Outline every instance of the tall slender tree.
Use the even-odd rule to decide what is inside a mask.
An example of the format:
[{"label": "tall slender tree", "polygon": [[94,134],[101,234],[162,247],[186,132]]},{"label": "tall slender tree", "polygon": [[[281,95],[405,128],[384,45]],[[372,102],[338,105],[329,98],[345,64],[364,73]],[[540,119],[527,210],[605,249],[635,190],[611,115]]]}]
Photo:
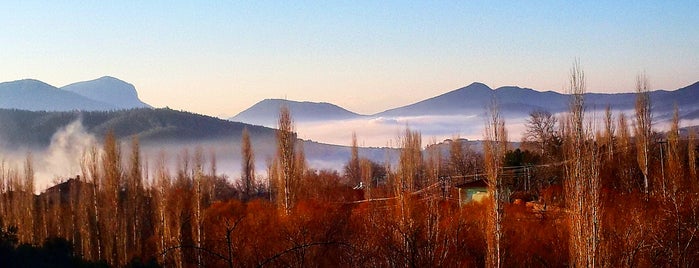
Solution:
[{"label": "tall slender tree", "polygon": [[353,132],[352,135],[351,148],[351,152],[350,159],[345,170],[346,176],[350,185],[354,186],[358,184],[361,180],[361,170],[360,165],[359,152],[357,142],[356,132]]},{"label": "tall slender tree", "polygon": [[485,126],[484,153],[485,167],[488,189],[491,199],[487,216],[486,241],[487,247],[486,266],[491,267],[503,267],[502,257],[504,256],[504,248],[502,247],[503,229],[502,225],[504,210],[503,203],[505,196],[503,186],[502,166],[507,148],[507,134],[504,119],[501,117],[497,101],[493,99],[487,112],[487,121]]},{"label": "tall slender tree", "polygon": [[604,140],[603,142],[606,147],[607,160],[611,162],[614,156],[615,138],[615,132],[616,130],[613,117],[609,104],[605,109],[604,126]]},{"label": "tall slender tree", "polygon": [[399,171],[398,178],[400,182],[398,185],[400,191],[407,191],[411,192],[420,187],[424,186],[423,180],[424,164],[421,149],[421,134],[417,131],[413,131],[406,127],[404,134],[400,141],[401,145],[399,163]]},{"label": "tall slender tree", "polygon": [[649,91],[649,83],[645,73],[637,76],[636,81],[636,94],[635,115],[636,119],[634,131],[637,150],[637,161],[643,175],[643,189],[646,194],[649,194],[650,187],[654,187],[649,180],[649,172],[652,131],[652,124],[651,101]]},{"label": "tall slender tree", "polygon": [[564,183],[568,213],[568,221],[570,226],[569,237],[569,250],[571,267],[596,267],[602,264],[599,254],[600,234],[600,205],[599,194],[600,190],[599,175],[599,162],[596,145],[592,137],[591,124],[587,123],[584,118],[585,105],[584,96],[586,89],[586,83],[583,71],[576,60],[571,71],[569,85],[569,91],[571,95],[570,112],[568,119],[565,141],[566,171],[567,175]]},{"label": "tall slender tree", "polygon": [[143,241],[140,233],[142,226],[142,219],[144,218],[143,209],[144,194],[143,191],[143,178],[140,148],[138,137],[134,136],[131,142],[131,155],[128,168],[129,175],[126,179],[126,192],[127,198],[125,206],[125,215],[128,220],[126,221],[129,233],[127,246],[129,251],[141,252]]},{"label": "tall slender tree", "polygon": [[679,114],[677,105],[675,105],[670,129],[667,135],[667,170],[668,175],[666,178],[667,181],[662,183],[662,185],[668,185],[670,193],[674,194],[682,188],[682,183],[685,177],[684,172],[685,168],[682,162],[682,157],[680,145]]},{"label": "tall slender tree", "polygon": [[279,172],[276,185],[278,193],[277,194],[278,203],[285,213],[289,214],[294,204],[294,190],[298,182],[296,167],[296,154],[295,150],[296,136],[290,111],[288,107],[282,106],[279,113],[278,128],[276,132],[277,142],[277,149],[276,160],[279,164]]},{"label": "tall slender tree", "polygon": [[697,149],[696,138],[696,132],[694,128],[690,128],[688,136],[688,159],[689,171],[690,177],[695,185],[697,184],[696,179],[697,181],[697,157],[696,153]]},{"label": "tall slender tree", "polygon": [[121,165],[121,156],[120,147],[112,130],[107,132],[104,141],[104,146],[102,158],[102,169],[104,173],[102,184],[104,186],[102,194],[104,202],[102,207],[103,211],[102,215],[115,215],[110,217],[105,217],[103,230],[109,230],[109,232],[104,232],[105,235],[110,233],[110,236],[105,236],[105,246],[106,258],[109,263],[120,265],[126,264],[127,258],[125,251],[125,236],[126,232],[125,224],[124,211],[120,197],[121,187],[123,183],[123,173]]},{"label": "tall slender tree", "polygon": [[241,163],[242,167],[242,181],[244,200],[248,200],[255,195],[255,163],[253,147],[252,146],[248,129],[245,126],[242,133],[241,149],[242,161]]}]

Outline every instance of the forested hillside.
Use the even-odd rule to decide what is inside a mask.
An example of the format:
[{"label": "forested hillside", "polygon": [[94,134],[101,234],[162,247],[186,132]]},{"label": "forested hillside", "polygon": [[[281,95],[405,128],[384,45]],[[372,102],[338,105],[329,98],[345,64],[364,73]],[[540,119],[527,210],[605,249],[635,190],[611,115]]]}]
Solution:
[{"label": "forested hillside", "polygon": [[243,128],[247,126],[250,132],[257,137],[264,138],[272,138],[275,133],[272,129],[223,120],[217,118],[164,108],[158,109],[141,108],[128,110],[110,111],[87,111],[57,112],[14,110],[0,109],[0,122],[3,126],[0,130],[0,141],[5,147],[30,146],[44,146],[48,145],[53,134],[73,121],[80,120],[87,131],[99,137],[103,137],[108,130],[113,130],[116,138],[125,138],[136,136],[143,141],[188,141],[239,137]]}]

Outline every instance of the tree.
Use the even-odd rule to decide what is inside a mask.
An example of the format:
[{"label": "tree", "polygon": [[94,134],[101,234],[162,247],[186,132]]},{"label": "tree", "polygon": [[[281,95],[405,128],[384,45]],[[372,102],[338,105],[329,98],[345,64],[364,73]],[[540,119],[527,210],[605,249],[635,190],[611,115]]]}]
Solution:
[{"label": "tree", "polygon": [[399,162],[399,169],[398,180],[399,182],[397,186],[398,191],[406,191],[410,192],[414,191],[416,187],[424,186],[422,181],[424,166],[421,149],[421,134],[417,131],[412,131],[407,127],[404,132],[404,136],[400,140],[401,146]]},{"label": "tree", "polygon": [[600,203],[599,162],[596,146],[591,136],[591,124],[587,125],[584,116],[584,96],[586,89],[584,73],[576,60],[570,74],[569,89],[571,95],[570,112],[568,118],[565,142],[566,170],[567,176],[564,183],[570,228],[569,237],[569,250],[571,267],[593,267],[600,266],[602,262],[599,257],[600,231]]},{"label": "tree", "polygon": [[360,161],[360,167],[362,182],[364,185],[364,199],[369,200],[371,199],[371,190],[373,186],[372,179],[372,175],[373,171],[372,167],[372,163],[369,159],[362,158]]},{"label": "tree", "polygon": [[614,146],[615,133],[616,129],[613,120],[613,116],[611,111],[611,107],[609,105],[605,108],[604,127],[604,138],[603,142],[606,147],[607,158],[609,161],[613,160],[614,152]]},{"label": "tree", "polygon": [[430,142],[425,149],[426,153],[426,160],[425,166],[427,182],[425,186],[429,186],[434,184],[438,182],[441,176],[442,170],[442,155],[441,150],[437,144],[436,140],[433,137]]},{"label": "tree", "polygon": [[102,237],[106,240],[104,244],[105,248],[106,258],[109,263],[123,265],[127,262],[125,237],[126,231],[124,213],[124,208],[120,198],[121,187],[123,183],[123,173],[121,165],[121,154],[120,147],[112,130],[105,135],[102,159],[102,168],[104,175],[101,182],[103,186],[102,199],[104,200],[102,209],[103,211],[102,215],[111,215],[105,218],[103,229],[114,235],[107,237]]},{"label": "tree", "polygon": [[255,195],[255,158],[254,153],[250,139],[250,135],[246,126],[243,130],[242,135],[241,149],[242,159],[241,166],[242,164],[242,182],[243,188],[244,200],[248,200]]},{"label": "tree", "polygon": [[668,185],[670,194],[674,194],[682,188],[684,188],[682,184],[685,177],[684,170],[684,166],[682,162],[682,157],[680,145],[679,114],[677,105],[675,105],[670,130],[667,134],[667,170],[668,176],[662,179],[668,180],[662,183],[662,185]]},{"label": "tree", "polygon": [[136,252],[140,252],[143,243],[141,234],[140,233],[143,223],[142,222],[144,217],[143,208],[144,193],[143,192],[143,177],[141,161],[139,141],[137,136],[133,136],[131,144],[131,156],[129,166],[129,174],[127,178],[126,189],[127,200],[125,206],[125,215],[128,219],[127,223],[129,236],[127,245],[129,249]]},{"label": "tree", "polygon": [[643,175],[643,190],[647,195],[651,186],[649,180],[649,166],[652,132],[652,124],[651,103],[649,91],[649,85],[648,80],[644,73],[636,77],[636,98],[635,111],[636,121],[634,126],[637,151],[637,161]]},{"label": "tree", "polygon": [[531,142],[537,144],[538,150],[542,156],[546,156],[546,151],[553,142],[556,134],[555,129],[557,122],[557,118],[547,111],[537,109],[529,113],[529,117],[526,121],[525,125],[526,129],[523,137],[524,141]]},{"label": "tree", "polygon": [[697,157],[696,153],[697,149],[696,140],[696,133],[694,128],[689,129],[688,142],[688,159],[689,171],[690,177],[695,184],[696,188],[697,172]]},{"label": "tree", "polygon": [[354,186],[358,184],[361,180],[361,172],[357,141],[356,133],[354,132],[352,133],[351,154],[350,159],[345,169],[345,175],[347,178],[350,185]]},{"label": "tree", "polygon": [[289,214],[294,203],[294,190],[298,183],[297,171],[295,165],[297,162],[295,148],[296,136],[290,111],[288,107],[282,106],[280,110],[278,122],[278,128],[276,132],[277,149],[276,160],[279,164],[279,172],[276,185],[278,193],[277,194],[278,203],[284,210],[286,214]]},{"label": "tree", "polygon": [[486,241],[487,245],[486,266],[493,267],[502,267],[503,263],[504,249],[502,246],[503,233],[502,222],[504,212],[503,203],[503,199],[506,198],[503,189],[503,177],[501,171],[505,154],[507,150],[507,134],[505,128],[505,123],[500,114],[497,103],[494,99],[490,105],[487,115],[487,121],[485,126],[484,149],[485,171],[487,179],[488,191],[491,197],[492,202],[489,206],[486,233],[487,239]]},{"label": "tree", "polygon": [[87,194],[87,201],[89,209],[88,215],[92,218],[89,222],[91,226],[90,233],[96,243],[94,250],[93,259],[100,260],[104,259],[104,254],[105,246],[103,241],[102,230],[104,222],[102,212],[103,202],[101,192],[104,186],[100,184],[101,178],[98,157],[98,149],[95,147],[91,147],[90,150],[85,152],[83,156],[83,161],[81,165],[82,173],[85,179],[91,186]]}]

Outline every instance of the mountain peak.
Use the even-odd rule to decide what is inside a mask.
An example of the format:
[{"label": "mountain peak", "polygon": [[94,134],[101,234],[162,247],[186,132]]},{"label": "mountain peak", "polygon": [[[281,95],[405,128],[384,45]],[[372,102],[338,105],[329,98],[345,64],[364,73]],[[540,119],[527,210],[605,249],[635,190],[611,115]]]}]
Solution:
[{"label": "mountain peak", "polygon": [[487,89],[492,90],[492,88],[491,88],[485,84],[480,82],[474,82],[469,85],[465,87],[462,88],[467,89]]},{"label": "mountain peak", "polygon": [[128,83],[122,80],[112,76],[102,76],[102,77],[92,80],[95,81],[111,81],[125,83],[129,84]]},{"label": "mountain peak", "polygon": [[16,87],[20,89],[26,89],[45,88],[58,89],[42,81],[34,79],[21,79],[19,80],[13,81],[0,83],[0,85],[7,87]]},{"label": "mountain peak", "polygon": [[354,118],[360,115],[333,104],[324,102],[294,101],[283,99],[266,99],[261,101],[231,118],[229,120],[265,126],[275,127],[280,107],[284,105],[289,108],[293,118],[297,121],[310,121],[333,120],[338,120]]},{"label": "mountain peak", "polygon": [[70,91],[89,98],[106,103],[109,103],[119,108],[126,109],[132,108],[151,107],[138,99],[138,93],[133,85],[117,78],[109,76],[104,76],[97,79],[75,83],[62,87],[63,90]]}]

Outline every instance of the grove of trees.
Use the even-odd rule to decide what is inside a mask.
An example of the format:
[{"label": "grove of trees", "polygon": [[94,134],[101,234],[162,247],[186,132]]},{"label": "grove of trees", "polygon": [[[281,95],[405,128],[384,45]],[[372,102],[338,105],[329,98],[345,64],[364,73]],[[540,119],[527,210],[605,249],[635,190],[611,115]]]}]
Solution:
[{"label": "grove of trees", "polygon": [[[494,100],[488,111],[482,154],[456,138],[443,145],[432,142],[423,149],[421,133],[407,128],[400,138],[401,153],[396,165],[372,162],[357,152],[357,136],[353,134],[351,156],[343,171],[309,169],[288,108],[281,108],[276,138],[278,154],[267,162],[267,176],[255,173],[255,156],[248,131],[243,129],[241,175],[217,173],[215,155],[207,155],[201,147],[176,155],[177,168],[169,168],[164,153],[153,163],[143,162],[137,137],[130,141],[127,151],[111,132],[105,135],[101,148],[93,148],[82,155],[82,174],[35,195],[33,160],[29,154],[22,168],[0,164],[0,257],[15,260],[24,256],[13,251],[25,246],[59,245],[65,261],[123,267],[149,264],[170,267],[421,267],[695,267],[699,265],[699,193],[696,133],[681,131],[677,111],[668,132],[654,131],[647,77],[639,75],[637,87],[638,98],[634,117],[612,113],[609,107],[600,125],[585,114],[585,74],[576,62],[570,74],[570,112],[560,115],[532,110],[520,148],[511,148],[505,123]],[[459,200],[459,185],[484,179],[490,196],[483,201],[466,203]]]}]

